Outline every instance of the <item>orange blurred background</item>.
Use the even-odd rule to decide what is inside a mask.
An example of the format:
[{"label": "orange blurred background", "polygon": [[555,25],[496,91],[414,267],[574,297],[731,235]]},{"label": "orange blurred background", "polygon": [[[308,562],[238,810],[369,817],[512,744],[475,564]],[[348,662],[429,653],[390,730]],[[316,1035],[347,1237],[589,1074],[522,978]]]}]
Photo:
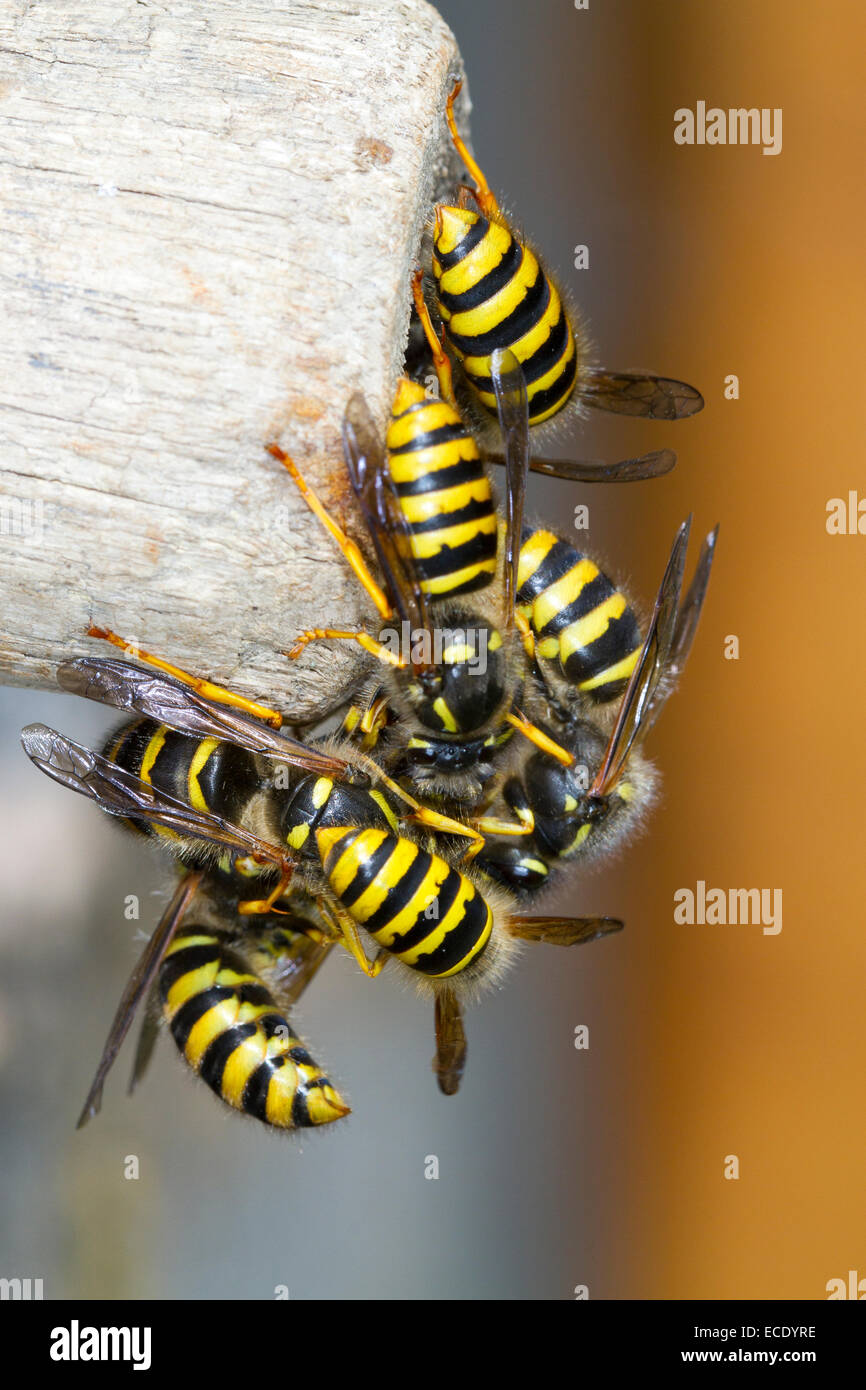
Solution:
[{"label": "orange blurred background", "polygon": [[[683,425],[643,424],[595,415],[581,435],[581,454],[614,458],[669,444],[679,452],[676,472],[653,483],[577,490],[552,479],[534,486],[534,513],[562,526],[578,501],[590,504],[589,545],[649,604],[679,521],[694,513],[694,544],[718,519],[722,531],[706,611],[686,676],[652,738],[664,794],[644,837],[605,871],[564,891],[559,906],[624,916],[626,932],[572,956],[537,948],[502,992],[471,1013],[468,1077],[456,1101],[438,1096],[429,1070],[433,1032],[427,1009],[387,979],[370,988],[337,960],[305,998],[300,1023],[355,1107],[344,1132],[286,1146],[221,1112],[163,1045],[152,1076],[132,1104],[115,1078],[99,1121],[77,1136],[71,1129],[136,945],[119,906],[130,891],[146,896],[163,880],[158,868],[81,802],[38,778],[15,745],[18,726],[40,717],[81,738],[112,722],[59,697],[1,691],[7,936],[0,1027],[2,1105],[17,1123],[2,1141],[7,1205],[1,1274],[47,1274],[53,1297],[266,1297],[283,1281],[293,1297],[568,1298],[584,1283],[592,1298],[825,1298],[828,1279],[866,1270],[863,1176],[866,1165],[862,789],[865,785],[863,619],[866,537],[826,534],[827,500],[866,488],[861,411],[864,322],[864,16],[859,4],[592,2],[584,13],[563,0],[485,0],[472,6],[440,4],[462,47],[470,84],[474,149],[490,180],[584,308],[604,364],[677,374],[704,390],[706,410]],[[673,138],[675,109],[707,105],[783,108],[783,152],[771,159],[753,147],[678,147]],[[713,887],[782,889],[784,927],[676,925],[673,894],[702,880]],[[142,1155],[142,1182],[125,1184],[119,1175],[127,1152]],[[53,845],[55,888],[41,884],[46,844]],[[589,245],[590,269],[572,270],[574,246]],[[426,1155],[440,1157],[440,1181],[424,1181]],[[577,1025],[590,1027],[589,1051],[572,1046]],[[724,400],[727,375],[739,377],[739,400]],[[739,1179],[724,1179],[727,1155],[739,1158]],[[728,636],[739,638],[739,660],[724,659]]]},{"label": "orange blurred background", "polygon": [[[592,542],[650,598],[677,522],[692,510],[698,538],[718,518],[722,530],[707,609],[681,693],[671,703],[652,743],[665,780],[663,805],[621,867],[592,883],[592,905],[616,903],[629,925],[590,1043],[605,1050],[604,1071],[575,1124],[574,1140],[596,1147],[593,1206],[598,1258],[595,1293],[618,1297],[822,1297],[827,1279],[866,1267],[864,1077],[866,1073],[863,814],[866,537],[826,534],[827,499],[866,489],[862,409],[866,117],[863,99],[864,12],[857,4],[738,3],[714,5],[650,4],[500,6],[470,43],[465,7],[447,5],[472,80],[474,146],[494,187],[501,188],[553,263],[567,269],[573,244],[589,244],[590,269],[568,275],[606,365],[650,366],[697,383],[707,396],[704,413],[681,426],[620,426],[596,415],[585,451],[609,457],[663,440],[678,448],[679,468],[666,480],[632,487],[588,489]],[[677,146],[672,113],[700,100],[712,105],[783,108],[783,149],[775,158],[754,147]],[[779,935],[764,935],[759,926],[677,926],[672,894],[701,880],[712,886],[782,888],[785,922]],[[557,516],[554,482],[538,501],[543,515]],[[724,400],[724,378],[739,376],[740,400]],[[722,1176],[727,1154],[739,1156],[739,1180]],[[728,634],[739,637],[739,661],[723,658]]]}]

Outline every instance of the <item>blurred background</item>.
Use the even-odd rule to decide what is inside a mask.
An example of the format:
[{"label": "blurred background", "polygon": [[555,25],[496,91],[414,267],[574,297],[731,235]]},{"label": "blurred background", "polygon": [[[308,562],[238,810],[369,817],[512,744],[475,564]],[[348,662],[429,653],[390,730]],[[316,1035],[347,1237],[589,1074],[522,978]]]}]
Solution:
[{"label": "blurred background", "polygon": [[[866,1164],[862,806],[864,661],[861,628],[866,538],[826,534],[826,502],[866,486],[859,413],[866,304],[863,269],[863,11],[853,0],[792,7],[781,0],[736,0],[724,6],[622,0],[578,11],[566,0],[486,0],[471,7],[443,0],[469,73],[474,148],[491,183],[584,308],[603,363],[677,374],[704,390],[705,412],[679,426],[593,416],[576,452],[613,459],[668,444],[680,454],[675,473],[651,484],[577,489],[553,480],[533,488],[535,514],[563,526],[579,501],[590,506],[589,544],[647,604],[655,592],[677,523],[691,510],[698,538],[721,521],[716,571],[688,674],[652,738],[665,792],[646,835],[605,871],[569,887],[562,909],[624,916],[626,932],[577,953],[532,949],[506,987],[470,1013],[468,1070],[459,1098],[441,1098],[432,1077],[430,1011],[388,975],[367,986],[348,959],[331,959],[294,1014],[300,1030],[354,1105],[351,1119],[295,1144],[229,1115],[183,1069],[166,1039],[135,1101],[122,1095],[130,1058],[120,1058],[99,1119],[77,1134],[73,1128],[123,983],[160,908],[163,868],[83,802],[42,779],[19,751],[17,730],[40,719],[87,743],[112,722],[98,708],[53,695],[0,690],[0,864],[4,889],[0,943],[1,1275],[44,1278],[46,1297],[269,1298],[280,1284],[295,1298],[570,1298],[579,1284],[594,1298],[824,1298],[827,1280],[866,1268],[862,1175]],[[783,153],[772,159],[754,147],[680,147],[673,142],[674,110],[710,105],[783,108]],[[784,927],[675,925],[673,893],[701,881],[717,887],[782,889]],[[141,897],[141,923],[124,920],[124,898]],[[589,270],[572,269],[576,244],[589,246]],[[124,1156],[139,1156],[140,1179],[124,1180]],[[739,376],[740,399],[723,398],[727,375]],[[589,1026],[589,1050],[574,1049],[579,1024]],[[724,1179],[727,1155],[739,1158],[739,1179]],[[739,660],[724,659],[728,636],[739,638]],[[424,1178],[429,1155],[439,1158],[439,1180]]]}]

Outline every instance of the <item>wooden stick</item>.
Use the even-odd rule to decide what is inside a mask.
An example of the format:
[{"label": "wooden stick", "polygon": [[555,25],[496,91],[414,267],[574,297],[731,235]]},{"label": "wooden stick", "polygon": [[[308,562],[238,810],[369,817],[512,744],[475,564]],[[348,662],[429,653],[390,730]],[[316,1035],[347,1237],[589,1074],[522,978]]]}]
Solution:
[{"label": "wooden stick", "polygon": [[339,423],[350,392],[362,388],[382,422],[402,363],[411,300],[410,279],[433,200],[460,180],[442,114],[459,62],[452,33],[424,0],[367,0],[361,5],[224,0],[162,7],[67,3],[11,8],[0,21],[0,167],[3,171],[0,254],[0,681],[50,688],[58,660],[101,649],[84,635],[90,623],[113,629],[179,665],[307,719],[327,710],[368,660],[355,644],[321,645],[293,664],[280,654],[304,628],[318,624],[353,625],[370,616],[353,576],[264,446],[275,439],[289,449],[331,509],[363,540],[344,478]]}]

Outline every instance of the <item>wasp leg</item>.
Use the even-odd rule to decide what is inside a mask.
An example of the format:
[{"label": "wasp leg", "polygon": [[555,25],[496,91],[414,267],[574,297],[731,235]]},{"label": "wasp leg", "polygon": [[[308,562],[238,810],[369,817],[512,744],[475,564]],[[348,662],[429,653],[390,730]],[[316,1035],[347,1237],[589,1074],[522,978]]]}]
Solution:
[{"label": "wasp leg", "polygon": [[470,847],[473,858],[483,846],[483,837],[474,826],[452,818],[418,802],[390,779],[380,773],[381,780],[404,799],[413,808],[412,813],[404,818],[414,824],[445,834],[456,835],[469,838],[473,842]]},{"label": "wasp leg", "polygon": [[380,735],[388,722],[388,696],[378,696],[365,707],[353,704],[348,709],[341,724],[341,733],[347,737],[359,737],[360,746],[367,752],[376,747]]},{"label": "wasp leg", "polygon": [[535,725],[519,712],[515,711],[505,716],[506,720],[524,737],[542,751],[548,754],[567,767],[571,767],[575,761],[573,755]]},{"label": "wasp leg", "polygon": [[477,840],[472,841],[460,859],[460,864],[471,864],[480,852],[484,849],[486,842],[483,836],[479,836]]},{"label": "wasp leg", "polygon": [[283,895],[292,879],[293,871],[293,865],[287,863],[276,886],[267,898],[259,900],[246,900],[238,903],[237,910],[240,915],[260,915],[272,912],[281,914],[283,910],[276,907],[275,905],[279,898]]},{"label": "wasp leg", "polygon": [[312,641],[327,640],[354,640],[365,650],[371,653],[380,660],[400,669],[405,667],[406,663],[386,646],[378,641],[362,630],[356,631],[313,628],[301,633],[287,654],[291,660],[297,659],[305,647]]},{"label": "wasp leg", "polygon": [[520,635],[527,656],[530,662],[535,661],[535,638],[528,619],[520,610],[515,608],[514,613],[514,623]]},{"label": "wasp leg", "polygon": [[515,837],[533,835],[535,828],[535,820],[533,812],[528,808],[514,808],[519,818],[517,822],[511,822],[493,817],[483,816],[473,821],[473,826],[484,835]]},{"label": "wasp leg", "polygon": [[388,723],[389,711],[389,701],[386,693],[380,693],[370,701],[360,718],[359,727],[364,736],[363,747],[368,748],[375,747],[381,733]]},{"label": "wasp leg", "polygon": [[442,834],[458,835],[470,839],[470,844],[463,856],[463,862],[470,862],[484,847],[484,836],[475,826],[452,819],[425,806],[418,805],[417,809],[406,819],[417,825],[422,826]]},{"label": "wasp leg", "polygon": [[285,467],[310,509],[336,542],[354,573],[383,618],[392,617],[392,608],[386,596],[370,571],[358,546],[333,519],[315,492],[305,480],[292,459],[275,442],[266,446],[268,452]]},{"label": "wasp leg", "polygon": [[365,952],[358,927],[350,915],[333,902],[319,896],[317,904],[324,917],[330,922],[340,942],[351,955],[367,977],[373,979],[379,975],[387,960],[387,953],[380,950],[371,963]]},{"label": "wasp leg", "polygon": [[477,185],[474,196],[483,216],[495,218],[500,214],[499,205],[495,196],[491,190],[481,169],[467,148],[457,129],[453,108],[454,103],[462,88],[463,82],[458,79],[446,103],[446,118],[453,143],[468,172]]},{"label": "wasp leg", "polygon": [[91,625],[87,631],[88,636],[109,642],[143,663],[159,669],[193,689],[204,698],[247,712],[278,729],[282,727],[283,717],[280,713],[246,698],[206,679],[194,676],[127,641],[111,630]]},{"label": "wasp leg", "polygon": [[341,732],[348,737],[359,734],[364,734],[363,745],[366,749],[375,746],[382,731],[389,723],[389,696],[381,687],[377,687],[369,697],[365,705],[352,703],[347,710],[341,723]]},{"label": "wasp leg", "polygon": [[436,334],[423,293],[422,285],[423,273],[419,268],[412,277],[412,292],[416,310],[430,348],[439,385],[440,398],[457,411],[458,407],[454,390],[451,364],[443,345],[443,340]]},{"label": "wasp leg", "polygon": [[400,800],[410,807],[410,814],[404,816],[403,820],[446,834],[469,838],[476,844],[475,853],[483,846],[483,837],[469,825],[438,812],[420,803],[408,792],[396,782],[386,775],[374,760],[365,754],[358,754],[359,758],[370,772],[372,777],[384,785]]}]

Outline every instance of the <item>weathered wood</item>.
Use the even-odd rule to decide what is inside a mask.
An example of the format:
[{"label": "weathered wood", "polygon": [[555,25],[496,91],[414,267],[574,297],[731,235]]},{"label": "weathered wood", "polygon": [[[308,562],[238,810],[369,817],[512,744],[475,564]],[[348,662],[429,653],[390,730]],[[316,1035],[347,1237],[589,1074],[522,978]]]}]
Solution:
[{"label": "weathered wood", "polygon": [[367,0],[360,5],[239,0],[117,6],[114,0],[8,5],[0,22],[0,294],[0,681],[51,687],[57,662],[68,655],[108,648],[83,636],[90,622],[108,626],[181,664],[308,718],[331,706],[365,660],[353,644],[311,648],[292,666],[281,653],[304,626],[329,622],[349,627],[368,614],[357,585],[263,444],[277,437],[347,521],[339,430],[344,401],[360,386],[383,421],[407,338],[409,277],[433,196],[458,177],[441,113],[458,61],[452,33],[424,0]]}]

